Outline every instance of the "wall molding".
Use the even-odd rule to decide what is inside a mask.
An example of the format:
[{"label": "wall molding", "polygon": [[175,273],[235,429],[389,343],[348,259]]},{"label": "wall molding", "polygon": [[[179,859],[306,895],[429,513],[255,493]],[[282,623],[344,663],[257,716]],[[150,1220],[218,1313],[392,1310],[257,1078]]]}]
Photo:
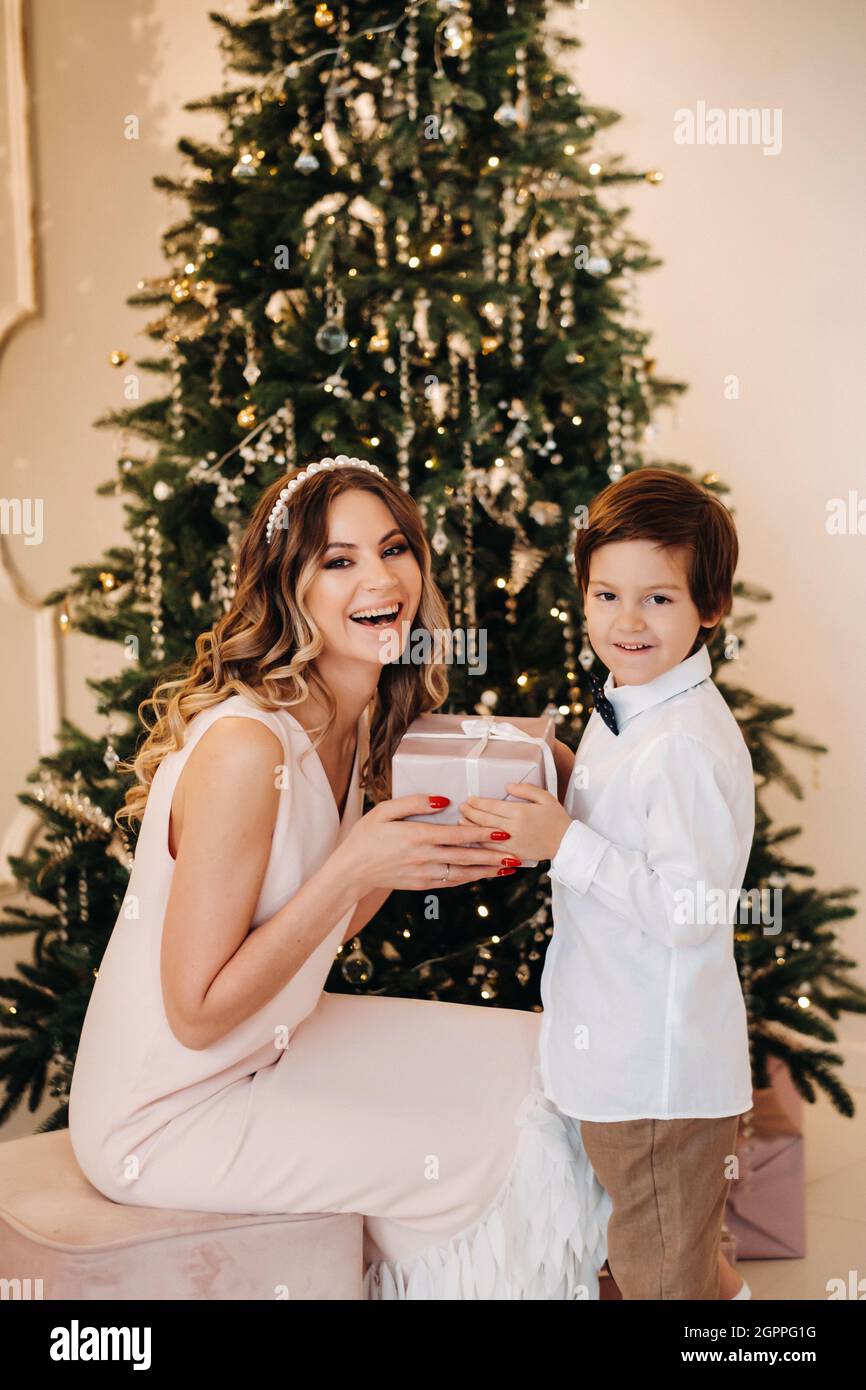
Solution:
[{"label": "wall molding", "polygon": [[[0,534],[0,602],[14,608],[27,608],[32,612],[38,747],[34,761],[56,751],[59,745],[58,732],[65,705],[60,645],[61,637],[57,624],[56,607],[45,607],[15,566],[7,536]],[[20,886],[10,870],[9,855],[23,856],[29,851],[43,824],[41,816],[30,807],[20,806],[14,814],[0,841],[0,897],[20,891]]]},{"label": "wall molding", "polygon": [[0,355],[16,329],[37,313],[36,263],[36,239],[34,223],[34,191],[26,29],[24,8],[25,0],[3,0],[2,74],[5,93],[4,118],[6,128],[3,133],[8,155],[6,177],[0,181],[3,239],[11,248],[8,256],[9,282],[0,296]]},{"label": "wall molding", "polygon": [[[0,185],[0,230],[5,248],[6,279],[0,291],[0,357],[18,327],[37,315],[37,254],[27,38],[24,0],[3,0],[0,63],[2,98],[0,140],[6,152]],[[38,758],[56,749],[62,701],[56,610],[45,608],[16,567],[6,535],[0,535],[0,603],[32,612],[37,714]],[[9,854],[23,856],[28,852],[43,822],[31,808],[19,807],[0,838],[0,896],[21,891],[9,868]]]}]

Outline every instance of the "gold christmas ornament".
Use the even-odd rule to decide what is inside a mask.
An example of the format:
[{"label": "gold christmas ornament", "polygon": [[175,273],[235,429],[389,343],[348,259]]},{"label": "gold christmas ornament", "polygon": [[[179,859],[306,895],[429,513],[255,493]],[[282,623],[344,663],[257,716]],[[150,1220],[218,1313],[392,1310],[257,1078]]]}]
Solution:
[{"label": "gold christmas ornament", "polygon": [[368,350],[372,352],[384,352],[388,350],[389,344],[388,334],[376,331],[370,339],[368,345]]},{"label": "gold christmas ornament", "polygon": [[327,28],[333,25],[335,17],[333,12],[326,3],[318,3],[316,7],[314,15],[314,22],[317,27],[322,28]]},{"label": "gold christmas ornament", "polygon": [[546,556],[547,552],[515,540],[512,550],[511,559],[511,571],[509,583],[509,593],[514,594],[519,594],[536,573]]},{"label": "gold christmas ornament", "polygon": [[488,355],[498,349],[501,344],[501,340],[495,336],[489,335],[482,335],[481,340],[482,355]]},{"label": "gold christmas ornament", "polygon": [[660,184],[663,182],[664,176],[663,172],[659,170],[650,170],[645,173],[644,177],[646,181],[652,184]]},{"label": "gold christmas ornament", "polygon": [[112,572],[103,571],[99,573],[99,579],[104,592],[114,589],[116,582],[116,577]]},{"label": "gold christmas ornament", "polygon": [[239,425],[243,428],[248,429],[253,427],[257,422],[257,407],[254,403],[250,403],[242,408],[238,413],[236,418]]},{"label": "gold christmas ornament", "polygon": [[109,355],[109,361],[111,365],[117,367],[123,365],[128,359],[128,355],[124,350],[115,349]]},{"label": "gold christmas ornament", "polygon": [[172,285],[171,292],[171,298],[176,303],[183,303],[191,298],[192,292],[189,280],[185,278]]}]

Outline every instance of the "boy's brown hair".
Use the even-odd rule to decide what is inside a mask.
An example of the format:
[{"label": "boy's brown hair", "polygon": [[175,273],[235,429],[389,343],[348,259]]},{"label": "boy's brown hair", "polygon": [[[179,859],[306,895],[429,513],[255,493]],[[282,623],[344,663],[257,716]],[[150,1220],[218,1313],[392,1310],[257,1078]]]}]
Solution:
[{"label": "boy's brown hair", "polygon": [[701,615],[721,612],[719,621],[710,628],[702,628],[692,648],[691,656],[704,642],[708,646],[720,628],[722,619],[731,611],[733,578],[738,558],[738,538],[732,517],[723,503],[702,486],[679,473],[660,468],[638,468],[603,489],[590,503],[586,526],[578,530],[574,554],[575,576],[584,601],[587,593],[592,552],[608,542],[639,539],[652,540],[666,548],[683,545],[691,552],[686,566],[690,596]]}]

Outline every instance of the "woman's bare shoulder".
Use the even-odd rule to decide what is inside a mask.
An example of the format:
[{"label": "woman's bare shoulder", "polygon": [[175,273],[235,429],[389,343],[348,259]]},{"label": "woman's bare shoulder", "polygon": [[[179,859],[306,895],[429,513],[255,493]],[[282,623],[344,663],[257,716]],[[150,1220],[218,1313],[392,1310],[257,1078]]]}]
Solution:
[{"label": "woman's bare shoulder", "polygon": [[184,827],[193,819],[217,817],[223,821],[237,815],[248,821],[257,813],[275,818],[279,785],[276,774],[284,759],[283,747],[276,732],[261,720],[227,713],[213,723],[196,742],[182,771],[172,800],[169,832],[170,852],[175,855]]}]

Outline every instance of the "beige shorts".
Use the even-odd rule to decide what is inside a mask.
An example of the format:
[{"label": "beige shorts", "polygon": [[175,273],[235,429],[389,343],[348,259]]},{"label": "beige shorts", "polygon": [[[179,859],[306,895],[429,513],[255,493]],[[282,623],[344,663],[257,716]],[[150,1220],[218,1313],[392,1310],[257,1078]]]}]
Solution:
[{"label": "beige shorts", "polygon": [[740,1115],[715,1118],[640,1119],[625,1121],[579,1121],[583,1144],[596,1175],[611,1198],[612,1208],[608,1226],[608,1266],[624,1299],[679,1300],[716,1300],[719,1295],[718,1253],[729,1180],[727,1174],[734,1149]]}]

